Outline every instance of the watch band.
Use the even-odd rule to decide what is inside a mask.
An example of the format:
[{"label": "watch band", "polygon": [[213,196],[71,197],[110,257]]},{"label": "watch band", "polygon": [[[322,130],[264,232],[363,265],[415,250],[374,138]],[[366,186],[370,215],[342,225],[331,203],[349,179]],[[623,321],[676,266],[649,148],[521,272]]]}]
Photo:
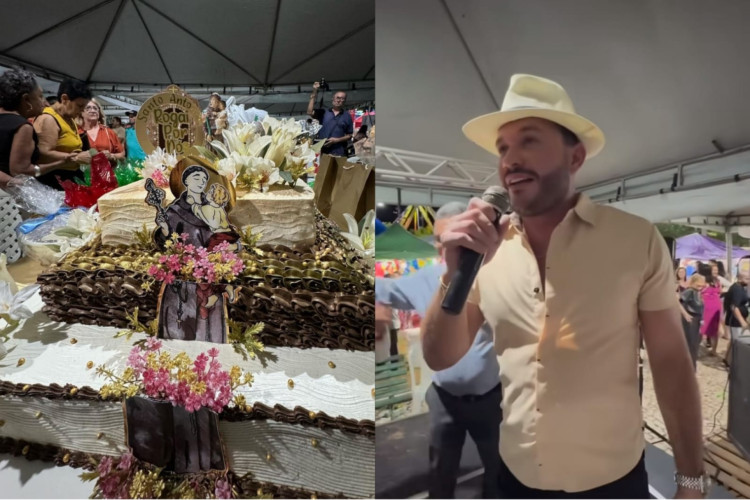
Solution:
[{"label": "watch band", "polygon": [[680,487],[699,491],[704,494],[708,493],[709,483],[709,479],[706,475],[696,476],[689,476],[678,473],[675,473],[675,483]]}]

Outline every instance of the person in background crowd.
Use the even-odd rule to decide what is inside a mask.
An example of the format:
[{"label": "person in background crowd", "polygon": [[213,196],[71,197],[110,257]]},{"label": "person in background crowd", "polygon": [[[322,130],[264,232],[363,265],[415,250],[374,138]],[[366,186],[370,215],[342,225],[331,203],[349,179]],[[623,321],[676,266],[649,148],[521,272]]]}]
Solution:
[{"label": "person in background crowd", "polygon": [[682,293],[687,287],[687,275],[685,267],[679,267],[676,271],[675,276],[676,274],[676,288],[678,293]]},{"label": "person in background crowd", "polygon": [[91,97],[91,93],[88,87],[84,82],[68,79],[61,83],[58,90],[58,101],[50,107],[45,108],[42,114],[38,116],[34,123],[34,127],[39,137],[40,160],[44,163],[55,163],[62,160],[60,167],[38,177],[39,181],[58,190],[62,190],[58,180],[84,180],[79,167],[84,164],[90,164],[91,158],[89,151],[83,151],[83,142],[79,135],[75,119],[80,116]]},{"label": "person in background crowd", "polygon": [[390,334],[393,318],[391,308],[381,303],[376,303],[375,320],[375,335],[376,339],[375,352],[375,363],[381,363],[391,356],[390,348],[391,344]]},{"label": "person in background crowd", "polygon": [[100,105],[96,99],[92,98],[84,109],[83,116],[83,129],[87,135],[89,144],[91,148],[95,149],[100,153],[104,153],[111,165],[115,166],[117,162],[125,157],[125,152],[123,147],[114,131],[106,126],[105,121],[105,116]]},{"label": "person in background crowd", "polygon": [[390,337],[390,356],[398,356],[398,333],[401,328],[401,323],[399,314],[397,309],[393,308],[391,312],[391,321],[389,333]]},{"label": "person in background crowd", "polygon": [[737,281],[731,285],[725,296],[724,305],[726,312],[725,324],[728,328],[730,337],[730,343],[724,358],[724,363],[731,366],[734,342],[744,331],[750,329],[747,322],[748,312],[748,294],[746,288],[750,280],[750,275],[747,269],[741,265],[737,274]]},{"label": "person in background crowd", "polygon": [[704,311],[704,304],[701,294],[706,285],[706,277],[698,272],[690,277],[687,289],[681,294],[680,299],[681,310],[683,319],[682,325],[694,369],[696,368],[696,364],[700,342],[700,331],[701,321]]},{"label": "person in background crowd", "polygon": [[[461,360],[452,367],[435,373],[431,385],[426,394],[430,417],[429,478],[429,498],[454,498],[462,451],[467,433],[474,440],[484,467],[483,484],[483,498],[497,498],[499,493],[497,486],[497,476],[499,472],[499,428],[502,417],[500,406],[502,395],[498,364],[490,330],[485,324],[477,334],[471,347]],[[419,315],[423,315],[440,285],[440,277],[446,267],[441,264],[421,269],[406,277],[395,280],[387,279],[376,279],[376,300],[400,310],[415,310]],[[443,206],[436,212],[434,236],[436,249],[442,254],[440,237],[448,218],[465,212],[466,204],[453,202]]]},{"label": "person in background crowd", "polygon": [[723,307],[723,300],[728,290],[732,283],[727,277],[723,262],[715,260],[709,261],[711,265],[716,265],[718,269],[718,274],[716,277],[721,286],[722,310],[722,320],[720,321],[719,334],[724,340],[729,338],[725,324],[723,319],[726,315],[726,311]]},{"label": "person in background crowd", "polygon": [[[682,329],[679,303],[675,295],[674,270],[668,246],[651,222],[611,207],[597,204],[583,193],[576,193],[576,176],[586,160],[604,148],[604,134],[593,122],[577,114],[566,91],[557,82],[531,75],[513,75],[501,109],[470,120],[463,128],[465,135],[480,147],[499,156],[499,178],[508,192],[513,214],[499,219],[495,207],[475,197],[466,212],[450,219],[441,237],[446,265],[440,287],[421,325],[424,359],[433,370],[443,370],[455,364],[469,350],[481,325],[487,322],[493,331],[503,387],[503,416],[500,439],[500,495],[504,498],[650,498],[636,363],[640,338],[646,347],[656,393],[674,453],[676,498],[702,498],[708,488],[704,466],[700,394]],[[464,247],[486,256],[466,302],[455,316],[440,307],[457,274]],[[603,277],[611,273],[612,261],[618,264],[616,289]]]},{"label": "person in background crowd", "polygon": [[20,175],[34,176],[44,174],[58,167],[63,161],[39,165],[38,137],[32,126],[27,120],[42,114],[44,101],[41,88],[32,74],[20,69],[12,69],[4,72],[0,77],[0,188],[10,187],[19,184],[20,180],[13,177]]},{"label": "person in background crowd", "polygon": [[126,138],[124,144],[127,158],[130,160],[145,160],[146,155],[139,143],[136,133],[135,123],[137,116],[137,111],[129,111],[125,114],[130,118],[126,130]]},{"label": "person in background crowd", "polygon": [[320,108],[314,109],[315,102],[320,84],[318,81],[313,84],[313,90],[308,104],[307,113],[310,117],[315,119],[321,124],[321,128],[318,132],[317,139],[327,139],[325,144],[322,149],[322,152],[333,156],[346,156],[348,142],[353,133],[353,122],[350,113],[344,109],[346,98],[346,92],[342,91],[338,91],[333,94],[332,103],[332,107],[327,109]]},{"label": "person in background crowd", "polygon": [[120,143],[124,147],[126,136],[126,130],[123,125],[121,117],[113,117],[111,120],[111,127],[117,136]]},{"label": "person in background crowd", "polygon": [[720,326],[722,322],[722,314],[721,285],[718,279],[718,265],[711,265],[708,269],[708,273],[705,277],[706,283],[701,292],[703,303],[703,320],[699,331],[706,341],[706,346],[711,355],[715,355],[718,344],[718,335]]},{"label": "person in background crowd", "polygon": [[55,95],[51,95],[46,97],[45,102],[46,102],[46,106],[44,107],[50,107],[52,106],[60,100]]},{"label": "person in background crowd", "polygon": [[209,104],[202,114],[202,117],[204,121],[204,125],[207,129],[207,139],[210,141],[216,139],[221,141],[221,132],[217,124],[217,120],[221,112],[226,109],[226,105],[218,93],[212,93],[209,99]]}]

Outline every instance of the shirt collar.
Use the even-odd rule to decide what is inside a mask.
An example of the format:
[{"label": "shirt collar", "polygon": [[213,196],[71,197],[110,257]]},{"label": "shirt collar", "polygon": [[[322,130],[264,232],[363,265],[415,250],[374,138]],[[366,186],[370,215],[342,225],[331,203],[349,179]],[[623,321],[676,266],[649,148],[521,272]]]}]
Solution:
[{"label": "shirt collar", "polygon": [[596,225],[597,219],[597,207],[587,195],[583,193],[580,193],[574,209],[573,209],[579,218],[593,226]]}]

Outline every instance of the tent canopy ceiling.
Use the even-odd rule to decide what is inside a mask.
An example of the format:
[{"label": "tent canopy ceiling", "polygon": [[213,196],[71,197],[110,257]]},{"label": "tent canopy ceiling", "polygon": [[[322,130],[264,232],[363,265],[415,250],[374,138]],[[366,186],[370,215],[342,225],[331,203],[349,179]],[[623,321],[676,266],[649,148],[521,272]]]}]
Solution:
[{"label": "tent canopy ceiling", "polygon": [[[226,86],[244,86],[245,101],[265,109],[271,103],[273,111],[304,114],[312,83],[324,77],[333,89],[349,89],[348,104],[353,105],[374,100],[374,0],[319,0],[315,2],[270,0],[208,2],[201,0],[8,0],[3,2],[3,15],[0,19],[0,62],[6,65],[20,64],[54,80],[69,76],[90,82],[100,94],[112,84],[111,94],[137,94],[140,86],[151,86],[136,96],[141,102],[167,85],[218,87],[205,92],[204,100],[213,89],[225,96],[236,92]],[[285,87],[284,92],[294,96],[269,103],[263,100],[263,94]]]},{"label": "tent canopy ceiling", "polygon": [[4,14],[0,20],[0,54],[65,75],[95,83],[239,85],[270,86],[308,84],[323,77],[330,82],[355,82],[374,79],[374,6],[372,0],[319,0],[315,2],[283,2],[276,0],[206,2],[202,0],[36,0],[8,0],[3,3]]},{"label": "tent canopy ceiling", "polygon": [[653,222],[675,221],[700,226],[707,226],[718,225],[717,229],[724,232],[724,228],[717,224],[704,224],[704,222],[713,221],[732,226],[747,224],[750,217],[750,201],[747,194],[750,190],[750,180],[743,180],[738,182],[679,192],[671,192],[630,200],[615,202],[609,205],[645,218]]},{"label": "tent canopy ceiling", "polygon": [[377,81],[381,116],[378,145],[496,165],[497,160],[465,139],[460,128],[469,118],[498,109],[512,73],[535,73],[564,84],[579,112],[601,126],[608,138],[603,154],[587,163],[577,177],[577,184],[584,186],[715,152],[714,139],[727,150],[750,142],[750,100],[741,98],[750,86],[750,66],[741,63],[750,44],[750,2],[743,0],[702,1],[698,0],[568,0],[561,2],[550,0],[476,0],[468,3],[458,0],[380,0],[376,1]]}]

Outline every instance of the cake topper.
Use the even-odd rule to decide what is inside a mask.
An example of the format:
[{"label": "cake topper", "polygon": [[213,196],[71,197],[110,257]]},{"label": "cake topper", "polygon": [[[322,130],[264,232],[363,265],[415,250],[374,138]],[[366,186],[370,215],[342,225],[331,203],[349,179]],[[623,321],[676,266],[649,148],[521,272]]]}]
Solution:
[{"label": "cake topper", "polygon": [[156,208],[156,228],[153,235],[156,246],[165,253],[149,271],[154,278],[163,282],[159,297],[157,333],[159,337],[184,340],[199,340],[220,343],[226,342],[229,333],[227,303],[235,301],[237,292],[232,284],[244,268],[244,263],[240,257],[241,243],[239,231],[228,222],[227,213],[233,192],[229,182],[209,167],[183,160],[172,170],[170,183],[176,199],[165,208],[161,205],[167,194],[150,179],[146,180],[146,202]]},{"label": "cake topper", "polygon": [[192,146],[201,146],[205,144],[205,133],[202,120],[202,113],[198,101],[174,85],[170,85],[164,92],[154,95],[141,106],[135,121],[136,136],[143,150],[149,155],[158,147],[181,158],[187,155]]}]

